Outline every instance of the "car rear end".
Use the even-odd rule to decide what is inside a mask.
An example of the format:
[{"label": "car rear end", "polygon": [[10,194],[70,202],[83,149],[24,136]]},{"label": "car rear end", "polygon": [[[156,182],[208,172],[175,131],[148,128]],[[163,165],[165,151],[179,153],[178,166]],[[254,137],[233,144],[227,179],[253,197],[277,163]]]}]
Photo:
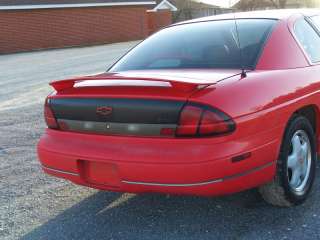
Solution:
[{"label": "car rear end", "polygon": [[[255,134],[254,127],[257,123],[256,118],[231,116],[215,105],[214,91],[226,82],[238,82],[244,75],[241,68],[253,69],[274,22],[264,19],[251,21],[243,18],[239,23],[239,28],[256,34],[249,38],[244,35],[242,55],[240,54],[236,34],[235,21],[233,19],[219,22],[203,22],[181,25],[166,29],[146,40],[127,54],[110,69],[108,73],[96,76],[72,79],[52,83],[55,92],[46,99],[45,108],[45,118],[48,126],[38,145],[38,154],[44,171],[55,176],[67,179],[79,184],[105,190],[125,192],[157,192],[179,194],[208,195],[217,195],[236,192],[257,186],[269,181],[273,178],[275,169],[274,161],[276,157],[279,143],[274,140],[274,134],[269,131]],[[244,62],[240,57],[244,55]]]},{"label": "car rear end", "polygon": [[[222,111],[207,103],[200,102],[192,96],[199,94],[207,94],[215,90],[208,83],[202,82],[194,83],[179,81],[160,80],[155,81],[143,79],[135,80],[131,79],[129,84],[122,78],[101,75],[90,79],[57,82],[53,84],[57,91],[47,98],[45,104],[45,117],[48,128],[38,144],[38,153],[44,171],[50,174],[67,179],[79,184],[96,188],[114,191],[129,192],[160,192],[180,194],[214,195],[237,191],[256,185],[259,181],[255,181],[250,184],[243,184],[240,179],[248,180],[255,177],[250,171],[261,166],[261,161],[266,162],[268,156],[261,160],[247,164],[236,164],[242,158],[252,158],[254,141],[250,146],[243,145],[246,139],[235,140],[236,128],[236,121]],[[241,75],[234,72],[227,72],[231,78],[239,79]],[[259,156],[259,151],[265,151],[265,147],[255,150],[254,156]],[[265,181],[269,174],[264,172],[261,181]],[[247,170],[248,174],[243,175]]]}]

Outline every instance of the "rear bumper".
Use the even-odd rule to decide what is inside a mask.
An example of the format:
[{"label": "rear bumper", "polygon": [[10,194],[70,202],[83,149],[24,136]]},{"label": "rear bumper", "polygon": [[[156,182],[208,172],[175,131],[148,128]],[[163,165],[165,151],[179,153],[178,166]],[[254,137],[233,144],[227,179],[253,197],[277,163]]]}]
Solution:
[{"label": "rear bumper", "polygon": [[[155,192],[175,194],[209,195],[219,195],[232,193],[255,187],[270,181],[274,177],[278,152],[279,141],[274,138],[276,129],[236,141],[225,138],[213,139],[159,139],[101,136],[54,131],[48,129],[38,144],[38,154],[44,171],[49,174],[69,180],[78,184],[100,189],[113,191],[139,193],[146,192]],[[248,152],[252,153],[250,157],[242,161],[233,163],[232,158]]]}]

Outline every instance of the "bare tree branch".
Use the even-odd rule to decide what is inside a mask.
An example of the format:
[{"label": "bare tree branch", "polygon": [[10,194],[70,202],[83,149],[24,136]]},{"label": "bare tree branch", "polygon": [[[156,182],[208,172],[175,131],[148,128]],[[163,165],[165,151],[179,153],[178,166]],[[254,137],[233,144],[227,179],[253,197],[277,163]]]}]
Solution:
[{"label": "bare tree branch", "polygon": [[285,8],[286,4],[287,4],[287,0],[279,0],[279,4],[280,8]]},{"label": "bare tree branch", "polygon": [[274,0],[269,0],[272,4],[274,7],[279,8],[280,7],[278,3]]}]

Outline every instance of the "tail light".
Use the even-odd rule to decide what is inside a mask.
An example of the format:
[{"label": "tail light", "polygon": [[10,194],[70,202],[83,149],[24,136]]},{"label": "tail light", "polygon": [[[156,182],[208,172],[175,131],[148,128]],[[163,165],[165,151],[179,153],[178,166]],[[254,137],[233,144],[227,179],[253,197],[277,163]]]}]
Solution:
[{"label": "tail light", "polygon": [[54,129],[58,129],[59,127],[55,117],[54,116],[52,109],[50,107],[50,100],[47,98],[45,102],[44,111],[44,115],[46,123],[48,127],[49,128]]},{"label": "tail light", "polygon": [[177,136],[182,137],[193,137],[209,136],[220,135],[230,133],[235,130],[235,124],[233,120],[229,116],[222,112],[214,108],[204,105],[190,103],[185,106],[180,114],[180,118],[178,127],[176,133]]}]

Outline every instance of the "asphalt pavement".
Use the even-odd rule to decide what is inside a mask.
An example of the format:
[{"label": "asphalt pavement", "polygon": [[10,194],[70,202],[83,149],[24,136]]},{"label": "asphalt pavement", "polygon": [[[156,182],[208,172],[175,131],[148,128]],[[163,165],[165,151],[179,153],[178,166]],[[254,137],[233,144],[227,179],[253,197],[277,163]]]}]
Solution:
[{"label": "asphalt pavement", "polygon": [[176,240],[234,239],[320,239],[320,213],[319,204],[320,200],[319,177],[316,182],[311,198],[302,206],[286,209],[269,206],[263,201],[255,190],[218,198],[207,198],[184,196],[170,196],[154,194],[136,195],[105,192],[82,187],[44,174],[41,169],[36,156],[36,144],[45,127],[43,116],[43,101],[52,89],[47,85],[51,81],[72,76],[102,72],[120,56],[138,42],[132,42],[90,47],[43,51],[0,56],[0,240],[17,239],[29,240],[98,239]]}]

